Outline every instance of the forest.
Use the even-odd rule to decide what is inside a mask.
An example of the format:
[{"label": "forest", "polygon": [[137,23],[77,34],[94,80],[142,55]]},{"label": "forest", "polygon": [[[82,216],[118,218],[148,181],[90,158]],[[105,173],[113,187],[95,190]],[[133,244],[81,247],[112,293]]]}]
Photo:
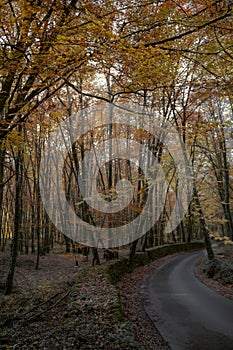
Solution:
[{"label": "forest", "polygon": [[[149,337],[145,349],[168,349],[158,335],[155,346],[151,339],[152,331],[141,308],[142,300],[135,288],[145,275],[168,259],[167,255],[205,247],[207,259],[203,268],[209,278],[217,275],[222,281],[221,290],[233,285],[233,266],[220,261],[226,251],[232,262],[233,227],[233,158],[232,147],[233,125],[233,2],[229,0],[116,0],[0,0],[0,349],[7,349],[95,349],[144,349],[137,341]],[[135,328],[126,321],[122,312],[122,307],[132,321],[139,324],[135,341]],[[131,274],[119,282],[126,272]],[[134,270],[138,265],[145,265],[139,270]],[[130,303],[135,310],[128,311]]]},{"label": "forest", "polygon": [[[0,286],[2,294],[9,295],[14,290],[15,267],[20,256],[33,256],[33,269],[40,270],[41,257],[55,254],[56,250],[73,256],[78,266],[78,256],[89,261],[89,265],[97,265],[106,260],[116,259],[123,253],[132,265],[136,252],[166,245],[204,241],[210,262],[215,258],[211,243],[217,241],[230,245],[233,240],[233,160],[232,147],[233,125],[233,43],[232,39],[233,21],[231,0],[177,0],[116,0],[66,0],[1,0],[0,5],[0,237],[0,266],[6,264],[0,272]],[[75,217],[79,217],[98,237],[97,242],[85,237],[85,231],[77,233],[79,227],[64,215],[63,192],[65,200]],[[125,225],[127,237],[118,240],[115,236]],[[61,176],[61,192],[56,186],[56,176]],[[122,190],[124,205],[120,207]],[[84,184],[80,187],[80,177]]]}]

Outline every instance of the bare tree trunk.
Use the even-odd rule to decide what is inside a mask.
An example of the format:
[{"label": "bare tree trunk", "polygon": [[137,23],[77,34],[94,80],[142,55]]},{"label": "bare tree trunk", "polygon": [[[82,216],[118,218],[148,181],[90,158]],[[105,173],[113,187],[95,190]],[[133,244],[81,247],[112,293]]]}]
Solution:
[{"label": "bare tree trunk", "polygon": [[[36,211],[36,216],[35,220],[36,224],[36,229],[37,247],[37,251],[36,264],[35,269],[37,270],[39,267],[39,262],[41,250],[40,240],[40,236],[41,216],[41,201],[39,183],[39,173],[41,158],[41,152],[40,133],[39,135],[39,139],[37,144],[36,145],[35,153],[36,161],[36,172],[34,182],[35,180],[35,190],[36,206],[35,213]],[[39,134],[41,131],[40,129]]]},{"label": "bare tree trunk", "polygon": [[0,152],[0,247],[1,245],[5,246],[4,245],[2,241],[2,215],[3,203],[3,199],[4,181],[4,168],[5,154],[6,152],[5,147],[1,147]]},{"label": "bare tree trunk", "polygon": [[137,239],[131,243],[130,246],[130,250],[129,257],[128,266],[129,272],[132,272],[133,269],[134,259],[136,253],[136,249],[138,241],[138,239]]},{"label": "bare tree trunk", "polygon": [[195,202],[199,216],[199,223],[201,231],[204,237],[207,254],[209,261],[214,260],[215,258],[213,248],[212,250],[211,240],[208,233],[208,229],[207,229],[203,211],[202,210],[199,198],[197,191],[195,182],[194,181],[193,190]]},{"label": "bare tree trunk", "polygon": [[96,247],[92,247],[92,251],[93,257],[92,264],[94,267],[96,261],[97,266],[98,264],[99,266],[100,262],[98,251]]},{"label": "bare tree trunk", "polygon": [[11,293],[13,286],[13,281],[16,263],[17,259],[18,251],[18,246],[22,215],[21,198],[22,171],[22,151],[18,151],[18,153],[16,157],[15,158],[15,180],[16,178],[15,185],[16,183],[15,192],[15,204],[14,223],[13,240],[12,238],[11,255],[10,268],[7,277],[5,285],[5,292],[4,290],[5,295],[7,295]]}]

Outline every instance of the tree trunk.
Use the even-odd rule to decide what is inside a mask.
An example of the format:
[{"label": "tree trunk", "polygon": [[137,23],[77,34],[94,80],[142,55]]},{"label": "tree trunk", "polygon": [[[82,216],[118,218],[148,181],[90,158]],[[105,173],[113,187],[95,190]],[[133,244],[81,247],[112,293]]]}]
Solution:
[{"label": "tree trunk", "polygon": [[22,151],[18,151],[18,153],[16,157],[15,158],[15,176],[16,180],[15,197],[15,204],[14,223],[13,240],[12,238],[11,255],[10,268],[7,277],[5,285],[5,292],[4,290],[5,295],[7,295],[11,293],[13,286],[13,281],[15,268],[17,259],[18,251],[18,246],[19,238],[21,223],[22,216],[21,197],[22,170],[21,168],[22,162]]},{"label": "tree trunk", "polygon": [[41,199],[40,195],[39,178],[39,173],[41,158],[41,146],[39,142],[38,144],[37,142],[35,151],[36,163],[36,172],[34,180],[35,191],[36,207],[35,212],[36,216],[35,220],[36,224],[36,228],[37,248],[37,253],[35,269],[37,270],[39,267],[39,262],[41,250],[40,238],[41,222]]},{"label": "tree trunk", "polygon": [[69,237],[68,239],[68,237],[64,235],[65,245],[66,249],[65,253],[66,251],[67,254],[71,252],[71,241]]},{"label": "tree trunk", "polygon": [[95,261],[98,266],[100,263],[99,255],[98,253],[98,249],[96,247],[92,247],[92,251],[93,257],[92,264],[94,267],[95,263]]},{"label": "tree trunk", "polygon": [[215,258],[213,248],[212,250],[211,240],[209,236],[208,229],[207,229],[203,211],[202,210],[199,198],[197,191],[195,182],[194,181],[193,190],[194,196],[198,214],[199,214],[199,222],[201,233],[202,233],[204,237],[207,254],[209,261],[214,260]]},{"label": "tree trunk", "polygon": [[0,246],[3,245],[4,247],[4,240],[2,236],[2,216],[3,202],[3,198],[4,180],[4,167],[5,155],[6,151],[4,147],[1,147],[0,152]]},{"label": "tree trunk", "polygon": [[136,253],[136,249],[138,241],[138,239],[137,239],[131,243],[130,246],[130,250],[129,257],[128,266],[129,272],[132,272],[134,263],[134,258]]}]

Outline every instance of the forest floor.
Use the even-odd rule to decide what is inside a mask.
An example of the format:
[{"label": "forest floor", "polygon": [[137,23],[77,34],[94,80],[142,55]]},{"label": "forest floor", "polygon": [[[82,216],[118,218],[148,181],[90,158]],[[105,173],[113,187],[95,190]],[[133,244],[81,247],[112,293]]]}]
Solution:
[{"label": "forest floor", "polygon": [[[16,268],[13,293],[7,297],[0,293],[0,349],[10,350],[38,349],[65,350],[78,349],[82,350],[91,349],[145,349],[134,338],[132,326],[127,320],[123,318],[117,289],[111,284],[104,264],[93,267],[87,262],[81,262],[76,266],[76,260],[73,254],[64,254],[52,253],[40,258],[39,270],[35,270],[35,255],[19,255]],[[6,254],[0,254],[1,275],[6,274],[9,262]]]},{"label": "forest floor", "polygon": [[[133,273],[127,275],[118,283],[117,288],[111,284],[106,276],[106,271],[103,264],[98,267],[90,267],[90,263],[85,262],[76,267],[74,255],[54,253],[41,257],[39,269],[35,271],[35,256],[29,255],[19,255],[15,275],[15,281],[13,293],[7,297],[0,293],[0,349],[52,349],[56,347],[63,350],[68,349],[140,349],[167,350],[168,347],[150,320],[143,307],[143,294],[141,288],[144,278],[166,261],[179,254],[174,254],[155,261],[148,265],[135,269]],[[226,296],[233,298],[233,285],[222,285],[216,280],[209,279],[196,268],[196,273],[202,281]],[[233,261],[233,246],[216,247],[218,254],[218,258]],[[5,274],[8,266],[8,259],[6,254],[0,254],[0,274]],[[121,298],[124,319],[119,308],[119,294]]]}]

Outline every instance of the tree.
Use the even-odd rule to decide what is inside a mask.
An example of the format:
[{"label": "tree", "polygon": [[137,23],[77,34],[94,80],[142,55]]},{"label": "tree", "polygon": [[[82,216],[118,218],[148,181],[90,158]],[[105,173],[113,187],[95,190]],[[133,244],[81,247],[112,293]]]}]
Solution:
[{"label": "tree", "polygon": [[[10,294],[12,290],[13,284],[14,271],[15,269],[18,251],[19,234],[20,234],[22,218],[21,193],[22,194],[21,190],[22,182],[22,161],[23,153],[21,149],[17,150],[14,158],[15,164],[15,184],[16,182],[15,190],[15,194],[14,217],[14,227],[12,243],[11,248],[11,260],[9,272],[7,276],[5,287],[5,295]],[[21,133],[21,129],[19,126],[19,133]]]}]

